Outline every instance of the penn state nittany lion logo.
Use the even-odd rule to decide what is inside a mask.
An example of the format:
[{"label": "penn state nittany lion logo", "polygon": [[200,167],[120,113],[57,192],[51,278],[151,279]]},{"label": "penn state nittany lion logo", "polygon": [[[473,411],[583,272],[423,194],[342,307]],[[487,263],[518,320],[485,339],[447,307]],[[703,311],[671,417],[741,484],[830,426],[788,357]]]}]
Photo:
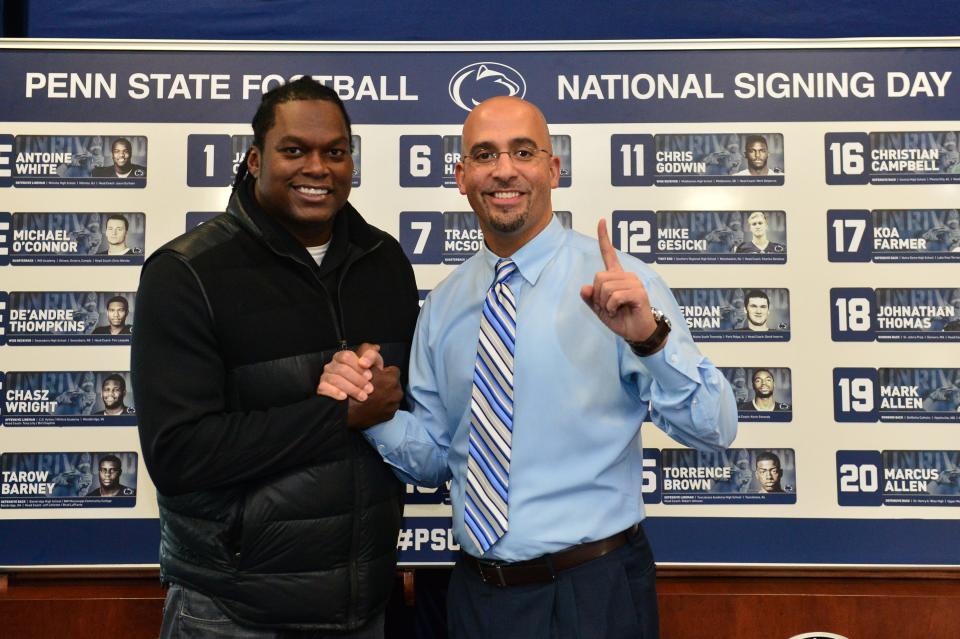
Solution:
[{"label": "penn state nittany lion logo", "polygon": [[521,98],[525,97],[526,87],[525,80],[519,72],[506,65],[494,62],[478,62],[463,67],[452,76],[448,88],[449,95],[453,102],[468,112],[484,100],[496,96],[516,96]]}]

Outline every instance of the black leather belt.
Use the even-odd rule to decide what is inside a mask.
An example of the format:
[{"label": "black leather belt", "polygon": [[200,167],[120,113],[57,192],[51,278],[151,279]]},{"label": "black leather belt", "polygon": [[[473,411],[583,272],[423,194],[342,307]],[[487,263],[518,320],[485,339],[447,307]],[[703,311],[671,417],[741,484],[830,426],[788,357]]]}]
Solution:
[{"label": "black leather belt", "polygon": [[548,582],[555,580],[558,573],[575,567],[603,556],[627,544],[630,538],[639,532],[639,524],[635,524],[631,528],[603,539],[574,546],[562,551],[519,562],[503,562],[482,560],[465,553],[460,555],[465,565],[478,574],[484,583],[499,587]]}]

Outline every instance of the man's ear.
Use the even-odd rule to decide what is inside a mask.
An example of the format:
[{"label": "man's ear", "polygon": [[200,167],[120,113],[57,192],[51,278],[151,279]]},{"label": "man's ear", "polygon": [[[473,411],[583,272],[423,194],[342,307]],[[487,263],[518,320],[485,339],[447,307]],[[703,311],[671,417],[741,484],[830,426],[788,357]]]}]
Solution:
[{"label": "man's ear", "polygon": [[254,145],[249,148],[247,159],[247,169],[249,174],[255,179],[259,178],[261,158],[260,149]]},{"label": "man's ear", "polygon": [[460,195],[466,195],[463,185],[463,175],[464,167],[462,161],[456,163],[455,170],[455,177],[458,187]]}]

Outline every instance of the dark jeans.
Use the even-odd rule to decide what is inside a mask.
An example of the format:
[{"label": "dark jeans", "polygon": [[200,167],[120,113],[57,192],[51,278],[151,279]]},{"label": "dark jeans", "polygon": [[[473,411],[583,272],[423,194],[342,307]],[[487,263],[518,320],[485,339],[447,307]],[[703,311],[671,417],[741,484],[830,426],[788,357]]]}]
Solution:
[{"label": "dark jeans", "polygon": [[203,594],[176,584],[171,584],[165,600],[160,639],[218,639],[384,639],[384,618],[382,614],[358,631],[351,633],[336,633],[328,631],[302,631],[259,629],[242,626],[232,620],[218,608],[212,599]]},{"label": "dark jeans", "polygon": [[448,592],[448,623],[451,638],[459,639],[658,639],[659,631],[654,562],[651,550],[641,527],[626,545],[609,554],[558,574],[555,581],[539,584],[499,587],[484,583],[472,568],[459,561],[454,569]]}]

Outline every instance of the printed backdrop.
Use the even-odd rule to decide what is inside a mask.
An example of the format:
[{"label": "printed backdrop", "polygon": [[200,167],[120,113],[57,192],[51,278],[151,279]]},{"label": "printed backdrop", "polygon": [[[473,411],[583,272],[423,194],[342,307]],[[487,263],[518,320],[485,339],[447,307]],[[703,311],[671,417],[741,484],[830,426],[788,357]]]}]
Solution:
[{"label": "printed backdrop", "polygon": [[[563,225],[593,235],[599,219],[607,219],[616,247],[650,264],[670,282],[692,334],[734,387],[741,424],[737,440],[727,452],[704,454],[682,448],[648,423],[642,427],[647,528],[662,563],[960,565],[960,522],[960,79],[956,42],[869,42],[828,45],[757,43],[516,45],[198,45],[6,41],[0,61],[5,88],[0,101],[0,565],[155,565],[158,540],[156,496],[138,449],[135,399],[129,385],[129,339],[136,326],[137,268],[156,247],[223,210],[236,166],[250,142],[249,121],[264,91],[298,74],[309,73],[341,94],[354,122],[354,204],[368,220],[397,236],[415,267],[422,296],[482,245],[482,235],[452,176],[461,151],[459,126],[473,105],[492,95],[522,95],[544,109],[562,172],[553,203]],[[409,488],[405,526],[397,540],[402,562],[449,562],[455,551],[446,489]],[[102,478],[121,486],[117,496],[102,496]]]}]

